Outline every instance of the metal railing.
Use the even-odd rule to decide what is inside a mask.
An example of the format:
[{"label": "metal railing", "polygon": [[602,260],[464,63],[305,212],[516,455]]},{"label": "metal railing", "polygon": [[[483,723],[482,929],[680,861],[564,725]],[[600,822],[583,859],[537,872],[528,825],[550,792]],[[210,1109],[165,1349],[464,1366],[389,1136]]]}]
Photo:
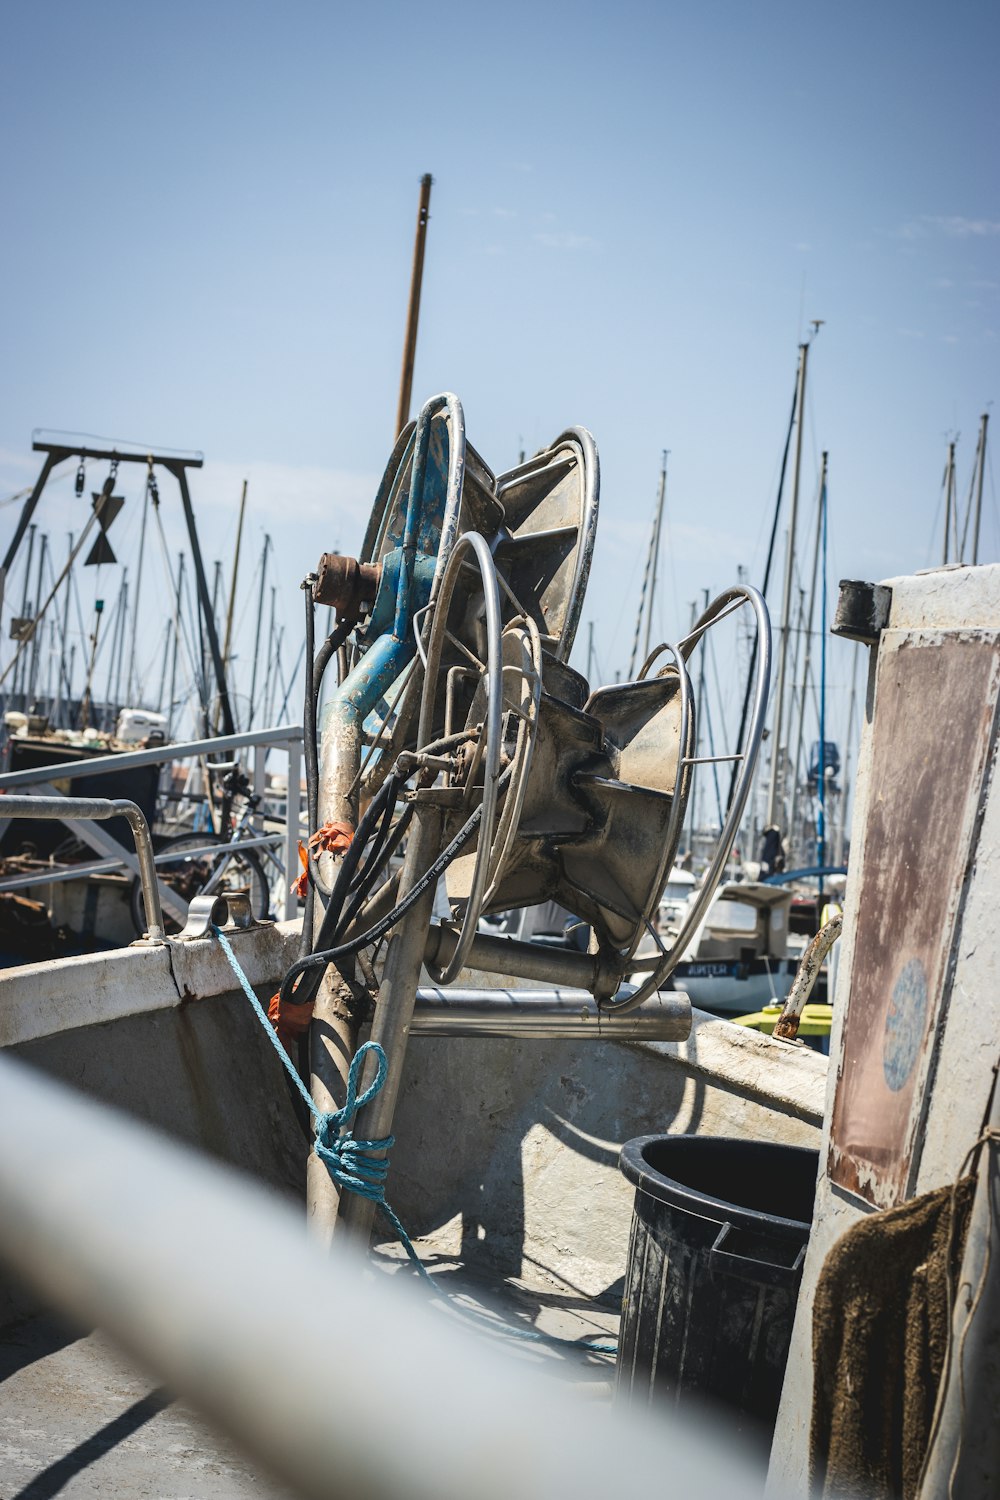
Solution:
[{"label": "metal railing", "polygon": [[[298,862],[299,821],[296,815],[298,803],[295,793],[301,782],[302,726],[285,725],[227,736],[170,744],[148,749],[55,763],[41,767],[0,774],[0,795],[14,789],[37,788],[29,809],[15,816],[61,817],[60,812],[42,813],[38,805],[44,801],[58,802],[60,795],[52,784],[53,780],[119,774],[132,769],[249,748],[255,750],[253,779],[255,787],[264,787],[266,752],[271,747],[287,747],[288,771],[285,832],[234,841],[232,847],[243,849],[284,844],[285,893],[282,916],[287,920],[296,917],[297,899],[293,888]],[[86,865],[52,865],[38,871],[20,874],[0,880],[0,892],[50,884],[122,868],[136,868],[135,861],[108,835],[88,829],[77,821],[76,833],[103,858]],[[161,883],[159,887],[163,907],[183,925],[188,905]],[[218,854],[226,844],[206,845],[206,853]],[[86,814],[77,813],[72,819],[88,818]],[[0,802],[2,816],[12,816],[4,808]],[[65,809],[71,799],[61,799]],[[103,818],[118,815],[104,812]]]},{"label": "metal railing", "polygon": [[135,802],[124,799],[76,798],[57,796],[7,796],[0,803],[0,823],[10,819],[27,817],[71,822],[84,819],[98,821],[119,817],[126,818],[133,833],[139,877],[141,881],[147,919],[147,936],[150,942],[165,942],[165,933],[161,905],[161,891],[166,898],[171,894],[158,883],[149,828],[142,811]]}]

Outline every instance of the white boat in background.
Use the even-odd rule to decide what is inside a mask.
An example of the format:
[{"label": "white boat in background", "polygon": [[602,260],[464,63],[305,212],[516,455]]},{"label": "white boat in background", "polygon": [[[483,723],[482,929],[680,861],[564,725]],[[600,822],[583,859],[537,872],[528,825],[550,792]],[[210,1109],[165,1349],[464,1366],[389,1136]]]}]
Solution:
[{"label": "white boat in background", "polygon": [[[722,884],[670,980],[673,988],[686,991],[697,1008],[725,1015],[744,1015],[787,997],[796,971],[797,958],[789,954],[789,914],[793,896],[791,889],[759,882],[732,881]],[[672,936],[680,929],[682,916],[695,898],[693,876],[688,898],[678,913],[675,885],[687,872],[674,870],[660,906],[662,939],[668,947]]]}]

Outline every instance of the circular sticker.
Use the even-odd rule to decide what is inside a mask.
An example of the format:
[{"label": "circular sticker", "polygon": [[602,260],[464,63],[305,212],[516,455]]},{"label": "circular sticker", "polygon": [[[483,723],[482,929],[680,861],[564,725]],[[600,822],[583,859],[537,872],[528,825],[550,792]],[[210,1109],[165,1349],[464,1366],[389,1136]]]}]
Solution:
[{"label": "circular sticker", "polygon": [[888,1087],[895,1092],[902,1089],[911,1075],[923,1042],[927,1009],[927,983],[924,968],[919,959],[913,958],[906,963],[895,982],[886,1019],[883,1043],[883,1070]]}]

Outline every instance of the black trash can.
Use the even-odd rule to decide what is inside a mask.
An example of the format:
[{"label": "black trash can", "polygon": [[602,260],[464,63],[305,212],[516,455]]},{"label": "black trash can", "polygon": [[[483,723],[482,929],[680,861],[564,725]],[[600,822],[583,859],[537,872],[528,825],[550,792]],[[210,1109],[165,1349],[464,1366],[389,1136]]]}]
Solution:
[{"label": "black trash can", "polygon": [[636,1188],[616,1375],[617,1398],[645,1403],[663,1399],[680,1406],[690,1397],[724,1404],[745,1436],[768,1440],[773,1429],[789,1347],[798,1288],[811,1223],[818,1166],[817,1150],[741,1139],[679,1135],[641,1137],[624,1144],[619,1167]]}]

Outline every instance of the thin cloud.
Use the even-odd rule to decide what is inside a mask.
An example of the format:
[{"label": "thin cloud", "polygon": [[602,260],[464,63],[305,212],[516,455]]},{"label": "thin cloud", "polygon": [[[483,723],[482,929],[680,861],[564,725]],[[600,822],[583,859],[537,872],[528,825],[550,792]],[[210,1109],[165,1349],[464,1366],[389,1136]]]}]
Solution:
[{"label": "thin cloud", "polygon": [[535,241],[547,248],[560,250],[575,251],[597,248],[597,242],[590,236],[568,231],[560,232],[544,232],[536,233],[534,237]]},{"label": "thin cloud", "polygon": [[1000,235],[1000,221],[956,215],[922,215],[905,222],[892,232],[895,237],[907,241],[923,239],[935,234],[943,235],[949,238],[988,238]]},{"label": "thin cloud", "polygon": [[929,216],[925,221],[950,237],[991,237],[1000,234],[1000,221],[981,219],[975,219],[959,216]]}]

